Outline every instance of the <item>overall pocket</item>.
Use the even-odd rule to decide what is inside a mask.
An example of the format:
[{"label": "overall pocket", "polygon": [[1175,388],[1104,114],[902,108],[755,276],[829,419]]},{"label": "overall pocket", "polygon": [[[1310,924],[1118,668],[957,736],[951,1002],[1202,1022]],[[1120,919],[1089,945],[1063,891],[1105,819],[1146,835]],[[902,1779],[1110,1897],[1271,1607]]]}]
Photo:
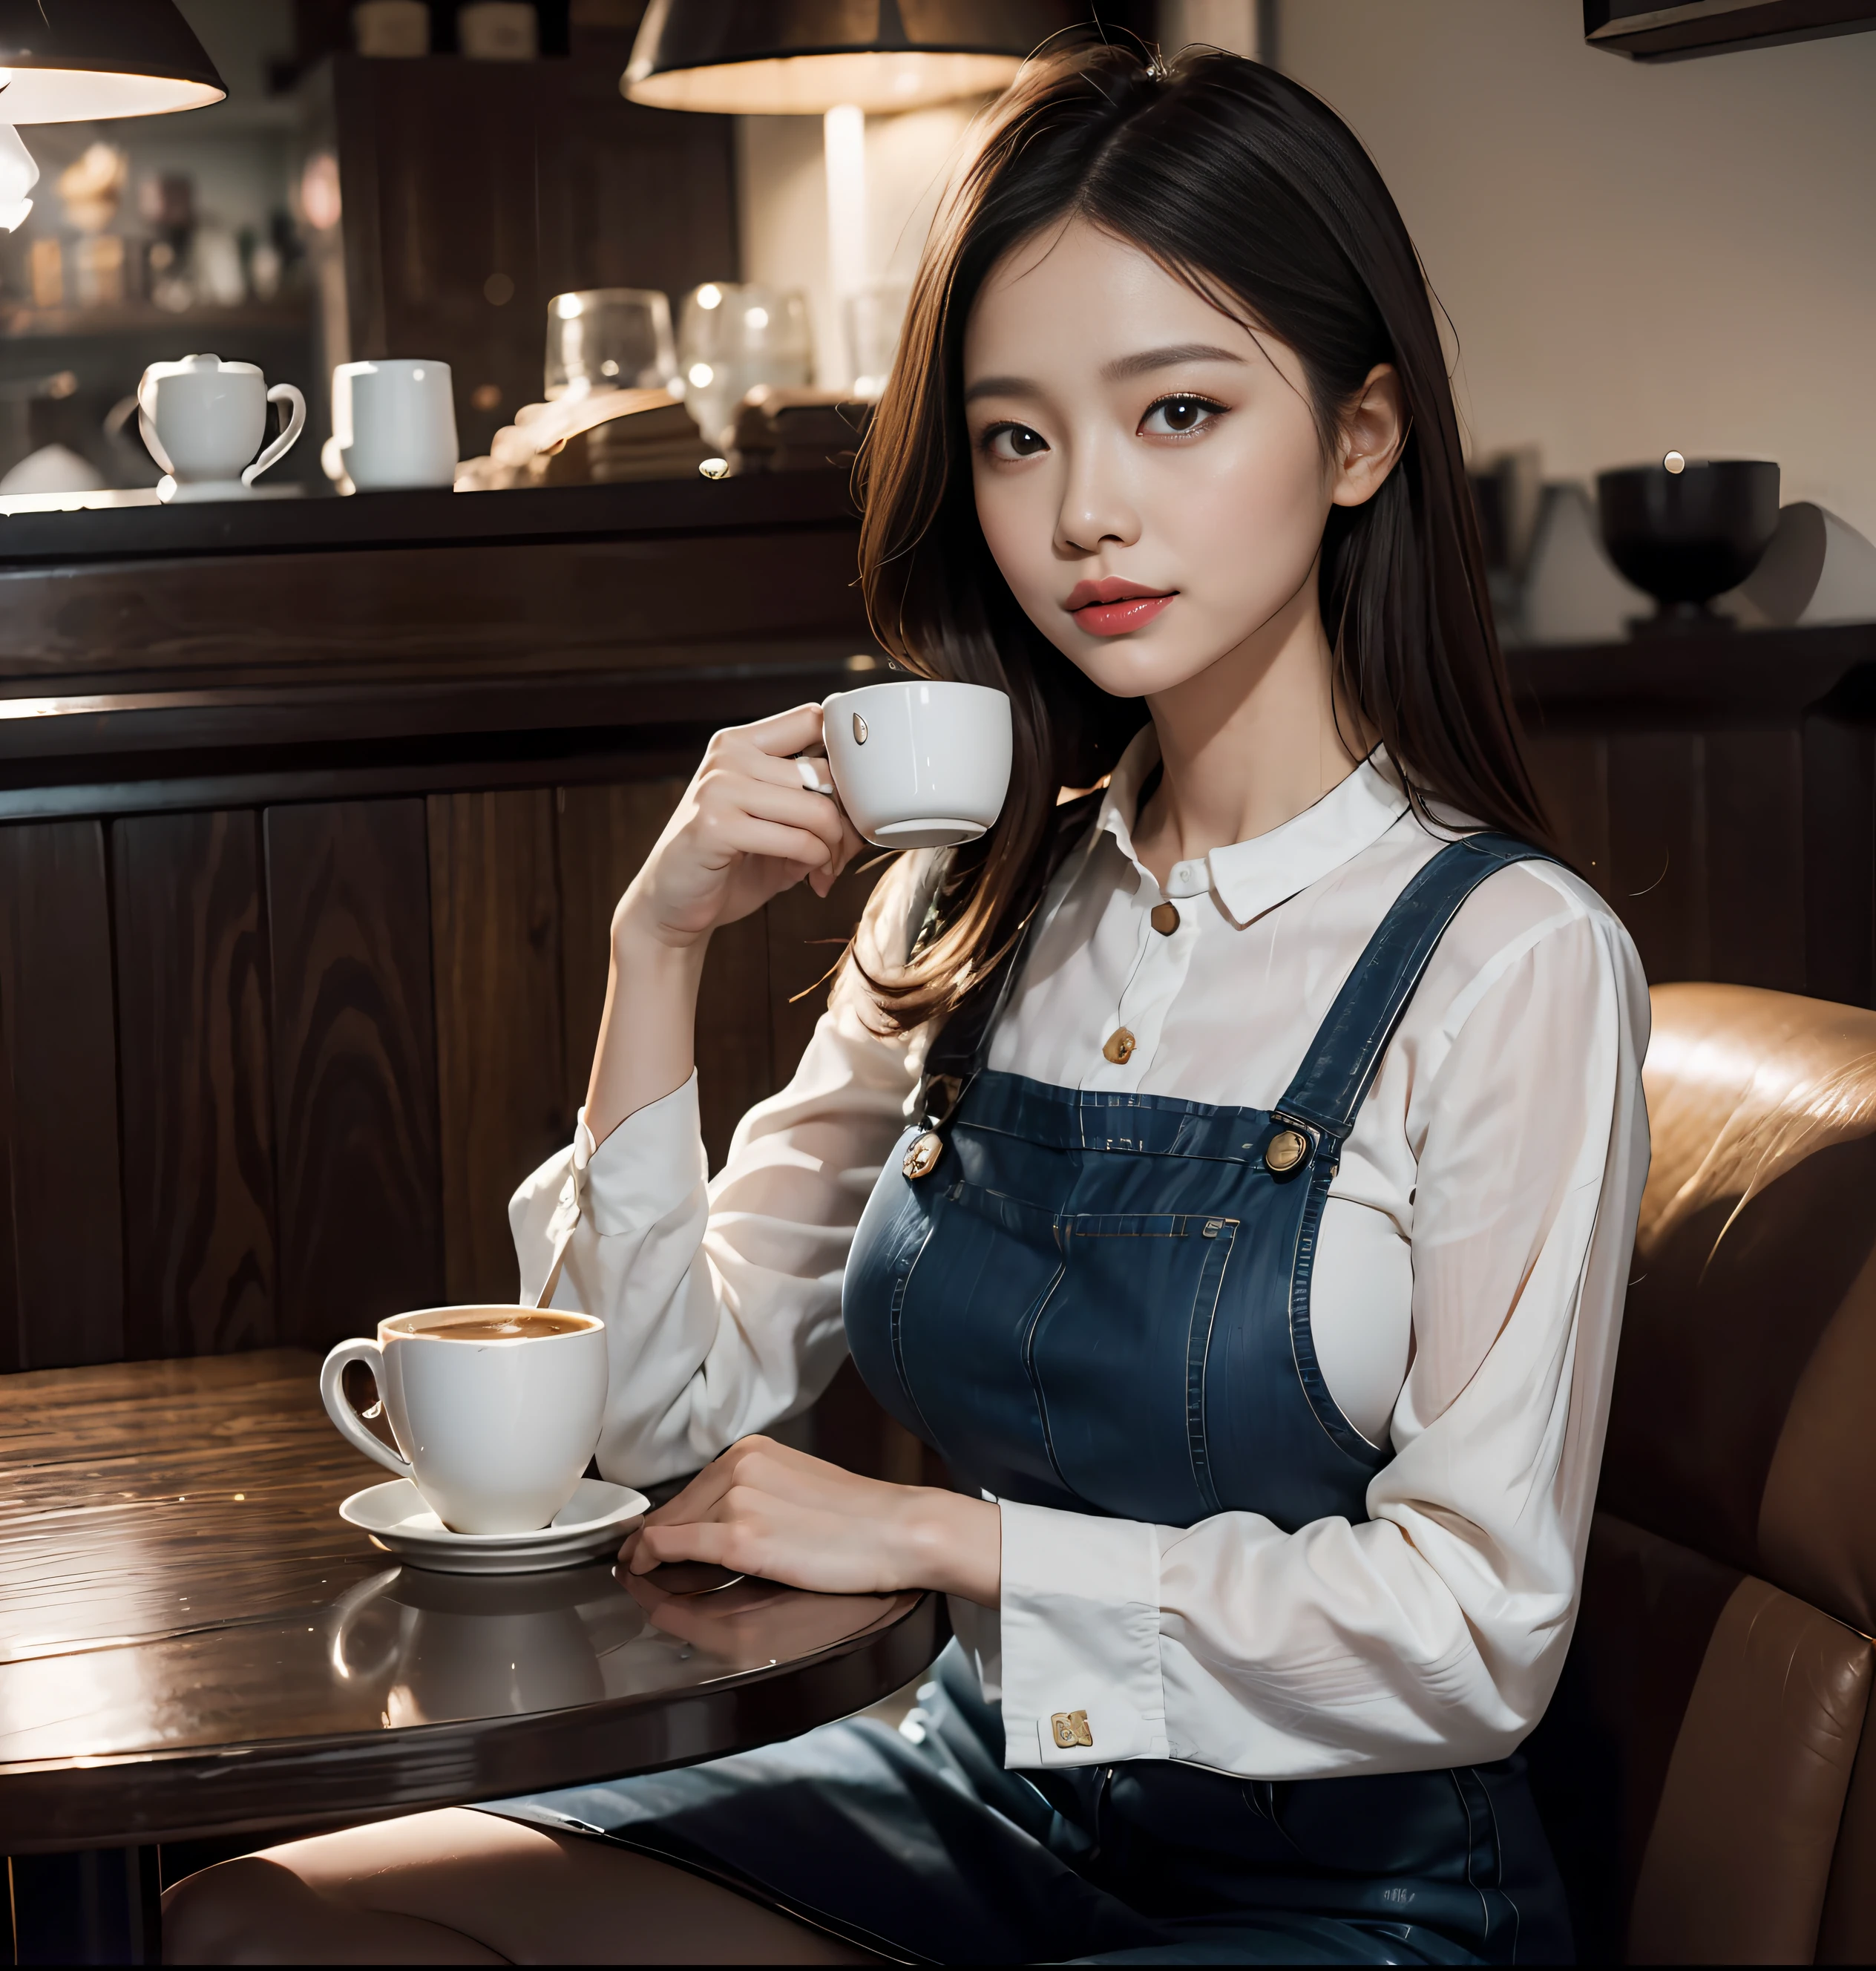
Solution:
[{"label": "overall pocket", "polygon": [[1206,1441],[1204,1405],[1209,1352],[1241,1223],[1235,1216],[1189,1214],[1068,1214],[1057,1221],[1064,1260],[1062,1276],[1039,1313],[1028,1346],[1029,1366],[1054,1468],[1062,1482],[1096,1510],[1165,1523],[1186,1525],[1220,1510]]}]

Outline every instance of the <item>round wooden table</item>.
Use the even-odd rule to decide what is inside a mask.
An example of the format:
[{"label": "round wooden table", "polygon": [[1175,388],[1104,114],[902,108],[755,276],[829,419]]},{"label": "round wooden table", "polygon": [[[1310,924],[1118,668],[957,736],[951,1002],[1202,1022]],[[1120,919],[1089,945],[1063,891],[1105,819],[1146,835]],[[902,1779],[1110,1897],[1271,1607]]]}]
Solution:
[{"label": "round wooden table", "polygon": [[918,1674],[946,1640],[943,1601],[927,1594],[835,1598],[746,1581],[706,1593],[627,1587],[605,1561],[550,1574],[505,1577],[448,1576],[401,1565],[337,1517],[340,1500],[383,1475],[337,1437],[319,1406],[316,1357],[295,1350],[23,1374],[0,1379],[0,1851],[11,1855],[150,1844],[369,1820],[692,1762],[791,1735],[867,1707]]}]

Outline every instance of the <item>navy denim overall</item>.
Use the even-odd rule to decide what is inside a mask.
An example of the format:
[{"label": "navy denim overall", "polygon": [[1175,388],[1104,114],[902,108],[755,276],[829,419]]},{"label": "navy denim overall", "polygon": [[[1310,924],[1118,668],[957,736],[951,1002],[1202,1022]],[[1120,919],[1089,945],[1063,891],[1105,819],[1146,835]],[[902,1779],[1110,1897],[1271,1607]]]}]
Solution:
[{"label": "navy denim overall", "polygon": [[[1360,1104],[1437,943],[1467,896],[1493,871],[1539,852],[1505,837],[1477,834],[1444,849],[1410,881],[1354,966],[1282,1100],[1269,1111],[1051,1086],[981,1067],[988,1031],[1021,960],[1013,955],[990,1005],[940,1035],[927,1081],[956,1098],[901,1140],[865,1210],[846,1272],[842,1302],[851,1352],[872,1393],[968,1484],[1014,1501],[1181,1526],[1231,1510],[1262,1513],[1288,1531],[1328,1516],[1365,1520],[1366,1486],[1392,1454],[1365,1441],[1338,1412],[1317,1366],[1310,1327],[1311,1275],[1329,1187]],[[1571,1954],[1562,1891],[1517,1758],[1481,1767],[1271,1784],[1166,1761],[1005,1771],[1002,1725],[953,1645],[922,1695],[915,1741],[852,1720],[785,1745],[678,1773],[550,1797],[561,1819],[731,1879],[886,1952],[942,1961],[1558,1962]],[[943,1148],[920,1177],[901,1167],[918,1136],[936,1133]]]}]

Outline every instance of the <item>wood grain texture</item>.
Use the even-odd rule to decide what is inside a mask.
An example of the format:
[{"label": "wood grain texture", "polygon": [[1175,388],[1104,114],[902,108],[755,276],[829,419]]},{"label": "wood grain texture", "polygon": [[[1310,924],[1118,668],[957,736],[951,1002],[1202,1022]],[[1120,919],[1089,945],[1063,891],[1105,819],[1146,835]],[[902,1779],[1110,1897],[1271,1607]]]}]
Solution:
[{"label": "wood grain texture", "polygon": [[116,1360],[124,1351],[124,1279],[110,914],[103,828],[95,821],[0,828],[0,1132],[5,1135],[4,1253],[0,1253],[0,1364],[11,1370]]},{"label": "wood grain texture", "polygon": [[584,1102],[604,1004],[610,963],[610,927],[614,907],[655,842],[686,785],[686,776],[663,776],[604,785],[562,787],[555,790],[556,843],[562,909],[568,1103],[572,1113]]},{"label": "wood grain texture", "polygon": [[304,1821],[354,1821],[690,1761],[796,1733],[874,1702],[927,1664],[944,1640],[941,1602],[920,1595],[831,1597],[757,1586],[723,1590],[701,1614],[654,1625],[605,1562],[529,1577],[464,1578],[398,1567],[337,1517],[344,1497],[384,1476],[339,1438],[319,1407],[316,1356],[280,1350],[228,1358],[27,1373],[0,1382],[0,1851],[13,1853],[236,1832]]},{"label": "wood grain texture", "polygon": [[1806,990],[1804,810],[1802,739],[1797,730],[1718,730],[1705,735],[1705,799],[1711,976],[1722,981],[1799,993]]},{"label": "wood grain texture", "polygon": [[1807,992],[1814,996],[1863,1006],[1876,1000],[1876,738],[1869,728],[1817,717],[1806,721],[1803,730],[1804,909]]},{"label": "wood grain texture", "polygon": [[1611,891],[1607,740],[1594,734],[1544,731],[1527,735],[1526,751],[1531,771],[1558,835],[1558,846],[1578,871],[1607,898]]},{"label": "wood grain texture", "polygon": [[1610,899],[1633,937],[1650,982],[1709,978],[1712,951],[1708,917],[1705,741],[1699,733],[1622,733],[1612,735],[1607,742],[1612,887]]},{"label": "wood grain texture", "polygon": [[723,1167],[736,1126],[748,1109],[773,1092],[778,1083],[770,1039],[771,991],[769,970],[769,919],[766,909],[714,933],[700,985],[695,1034],[699,1098],[703,1139],[712,1174]]},{"label": "wood grain texture", "polygon": [[568,1103],[553,797],[546,789],[525,792],[432,797],[427,805],[442,1200],[445,1292],[451,1302],[513,1302],[518,1290],[516,1265],[506,1211],[519,1181],[571,1137],[573,1113]]},{"label": "wood grain texture", "polygon": [[226,811],[119,821],[112,831],[123,1141],[126,1353],[133,1357],[220,1353],[269,1345],[276,1337],[276,1277],[265,937],[262,921],[257,819],[250,811]]},{"label": "wood grain texture", "polygon": [[380,1317],[442,1298],[442,1240],[425,809],[420,800],[273,808],[263,818],[273,995],[272,1044],[279,1174],[280,1336],[289,1344],[324,1348],[347,1335],[371,1333]]},{"label": "wood grain texture", "polygon": [[873,891],[893,858],[868,848],[855,859],[824,900],[803,882],[774,899],[767,907],[773,1071],[777,1086],[787,1084],[827,1005],[834,972]]}]

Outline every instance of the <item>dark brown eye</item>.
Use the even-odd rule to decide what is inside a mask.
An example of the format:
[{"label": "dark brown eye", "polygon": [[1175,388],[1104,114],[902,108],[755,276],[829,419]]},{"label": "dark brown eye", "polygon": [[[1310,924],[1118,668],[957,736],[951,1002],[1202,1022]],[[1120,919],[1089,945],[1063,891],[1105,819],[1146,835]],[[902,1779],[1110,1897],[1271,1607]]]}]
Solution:
[{"label": "dark brown eye", "polygon": [[1148,435],[1184,435],[1200,429],[1223,407],[1210,400],[1189,396],[1175,396],[1161,399],[1151,407],[1142,421],[1142,430]]},{"label": "dark brown eye", "polygon": [[1047,441],[1032,428],[1015,424],[1005,424],[993,428],[986,435],[988,448],[995,455],[1008,458],[1027,458],[1047,450]]}]

